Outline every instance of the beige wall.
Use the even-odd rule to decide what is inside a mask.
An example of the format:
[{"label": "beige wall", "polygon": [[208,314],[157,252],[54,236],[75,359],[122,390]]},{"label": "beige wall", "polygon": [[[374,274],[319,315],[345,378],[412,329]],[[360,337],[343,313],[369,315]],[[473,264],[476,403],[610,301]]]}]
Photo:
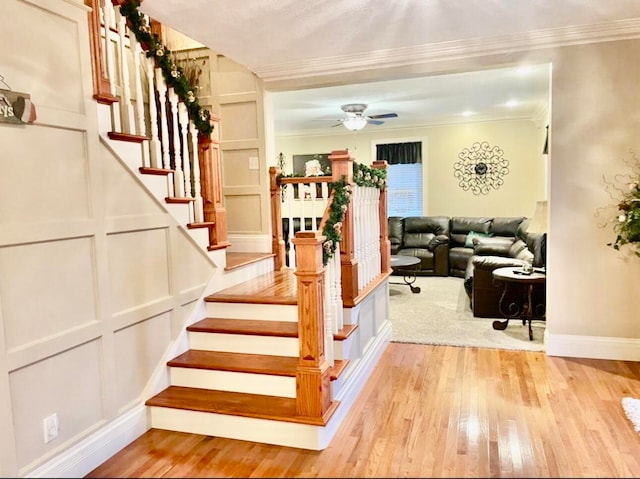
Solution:
[{"label": "beige wall", "polygon": [[[601,228],[595,214],[597,209],[613,202],[605,190],[603,177],[628,172],[624,162],[640,151],[640,90],[637,85],[640,74],[640,40],[569,47],[555,52],[553,69],[551,154],[550,169],[550,210],[549,287],[550,292],[549,313],[552,319],[548,326],[550,332],[561,340],[563,335],[580,335],[608,338],[629,338],[632,342],[620,341],[619,354],[633,354],[637,360],[640,347],[640,296],[637,289],[640,284],[640,260],[627,250],[619,252],[605,245],[616,238],[611,227]],[[584,351],[585,355],[597,354],[601,348],[596,347]]]},{"label": "beige wall", "polygon": [[[542,153],[546,131],[544,127],[528,120],[493,122],[473,122],[454,125],[410,129],[378,130],[373,125],[357,132],[330,136],[300,136],[276,137],[275,149],[284,153],[287,163],[286,172],[291,172],[291,163],[293,154],[326,153],[338,149],[349,148],[358,163],[370,164],[375,158],[375,143],[406,141],[422,141],[424,154],[423,163],[423,215],[468,216],[533,216],[536,200],[544,199],[546,178],[546,157]],[[464,192],[454,175],[454,164],[458,159],[458,154],[465,148],[471,148],[474,143],[486,141],[492,146],[498,146],[503,149],[505,158],[509,161],[509,172],[503,177],[504,183],[499,189],[491,189],[487,195],[475,195],[469,190]]]}]

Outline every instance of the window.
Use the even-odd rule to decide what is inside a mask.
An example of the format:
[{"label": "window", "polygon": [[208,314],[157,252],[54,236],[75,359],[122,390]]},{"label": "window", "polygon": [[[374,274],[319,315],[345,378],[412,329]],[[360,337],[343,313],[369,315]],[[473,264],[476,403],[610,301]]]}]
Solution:
[{"label": "window", "polygon": [[386,160],[389,165],[387,172],[387,216],[422,216],[422,142],[380,144],[376,145],[376,159],[380,161]]}]

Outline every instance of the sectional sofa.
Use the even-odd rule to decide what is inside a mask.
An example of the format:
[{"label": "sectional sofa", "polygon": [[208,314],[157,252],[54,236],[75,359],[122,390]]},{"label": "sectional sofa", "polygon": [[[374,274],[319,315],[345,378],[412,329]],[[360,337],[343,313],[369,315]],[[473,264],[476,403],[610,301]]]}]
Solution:
[{"label": "sectional sofa", "polygon": [[[453,276],[462,278],[475,317],[500,317],[499,302],[503,287],[493,281],[492,272],[497,268],[505,266],[519,266],[530,264],[537,268],[544,268],[546,261],[546,234],[528,233],[527,228],[531,219],[524,217],[467,217],[423,216],[419,217],[388,217],[388,235],[391,245],[391,254],[419,257],[420,262],[411,273],[421,276]],[[545,290],[543,286],[535,289],[533,293],[537,301],[544,301]]]}]

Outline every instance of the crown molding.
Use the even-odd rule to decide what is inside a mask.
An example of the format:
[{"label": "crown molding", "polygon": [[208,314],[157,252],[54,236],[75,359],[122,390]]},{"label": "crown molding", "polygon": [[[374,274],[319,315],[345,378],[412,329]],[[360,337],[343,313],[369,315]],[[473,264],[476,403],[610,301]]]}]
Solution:
[{"label": "crown molding", "polygon": [[308,60],[267,65],[255,65],[248,68],[266,82],[272,82],[377,69],[407,66],[436,61],[458,60],[462,58],[511,53],[515,52],[582,44],[640,38],[640,17],[601,24],[562,27],[552,29],[534,30],[516,34],[433,43],[409,47],[374,51],[359,54],[309,59]]}]

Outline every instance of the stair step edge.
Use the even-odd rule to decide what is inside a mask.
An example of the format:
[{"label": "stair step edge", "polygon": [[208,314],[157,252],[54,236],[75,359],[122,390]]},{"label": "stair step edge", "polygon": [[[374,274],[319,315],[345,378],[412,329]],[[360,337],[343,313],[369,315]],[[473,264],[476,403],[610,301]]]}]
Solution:
[{"label": "stair step edge", "polygon": [[255,394],[202,389],[177,386],[170,386],[145,402],[145,406],[178,409],[194,411],[264,419],[321,426],[325,426],[339,406],[339,401],[333,401],[325,413],[323,417],[296,416],[296,399]]},{"label": "stair step edge", "polygon": [[295,357],[240,353],[221,352],[202,350],[189,350],[166,363],[169,366],[196,369],[224,371],[243,373],[266,374],[264,375],[295,377],[298,359]]},{"label": "stair step edge", "polygon": [[187,327],[187,331],[193,332],[237,334],[294,338],[298,336],[297,322],[287,321],[258,320],[242,319],[235,319],[208,317]]}]

